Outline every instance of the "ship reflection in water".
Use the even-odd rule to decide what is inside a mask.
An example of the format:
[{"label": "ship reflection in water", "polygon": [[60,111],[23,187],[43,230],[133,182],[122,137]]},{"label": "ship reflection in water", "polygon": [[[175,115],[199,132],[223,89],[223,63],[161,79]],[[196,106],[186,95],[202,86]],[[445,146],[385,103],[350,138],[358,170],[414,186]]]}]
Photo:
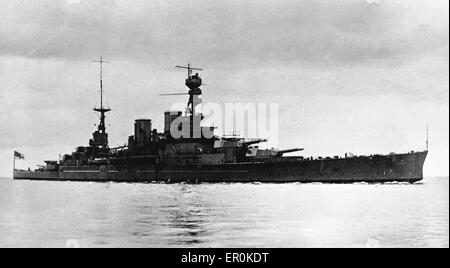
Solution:
[{"label": "ship reflection in water", "polygon": [[143,184],[18,181],[0,178],[0,247],[64,247],[69,242],[83,247],[367,247],[425,247],[430,246],[449,247],[449,189],[448,178],[427,178],[422,183],[410,184],[248,184]]}]

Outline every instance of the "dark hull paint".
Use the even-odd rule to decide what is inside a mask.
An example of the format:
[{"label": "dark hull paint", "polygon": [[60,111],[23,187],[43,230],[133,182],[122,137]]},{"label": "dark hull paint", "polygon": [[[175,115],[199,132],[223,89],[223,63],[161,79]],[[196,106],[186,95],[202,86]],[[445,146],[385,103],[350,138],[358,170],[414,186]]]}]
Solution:
[{"label": "dark hull paint", "polygon": [[14,170],[14,179],[20,180],[79,181],[92,181],[141,182],[165,182],[174,183],[181,182],[196,183],[207,182],[211,183],[228,182],[245,182],[282,183],[296,182],[349,183],[359,182],[378,183],[397,181],[402,182],[416,182],[423,179],[423,166],[428,151],[412,153],[381,156],[344,158],[338,159],[308,160],[288,160],[265,162],[212,165],[201,165],[166,167],[159,166],[158,168],[129,167],[125,169],[119,170],[114,166],[106,166],[100,167],[88,166],[73,168],[66,167],[61,171],[28,171]]}]

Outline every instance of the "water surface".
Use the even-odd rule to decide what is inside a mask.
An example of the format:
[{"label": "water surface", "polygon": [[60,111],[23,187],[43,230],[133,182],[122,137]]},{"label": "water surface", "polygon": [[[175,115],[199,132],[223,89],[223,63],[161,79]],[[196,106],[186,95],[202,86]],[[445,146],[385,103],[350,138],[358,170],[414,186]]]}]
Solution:
[{"label": "water surface", "polygon": [[427,178],[423,182],[414,184],[204,184],[197,185],[181,184],[150,184],[14,181],[10,179],[0,179],[0,247],[61,247],[79,245],[83,247],[367,247],[449,247],[449,178]]}]

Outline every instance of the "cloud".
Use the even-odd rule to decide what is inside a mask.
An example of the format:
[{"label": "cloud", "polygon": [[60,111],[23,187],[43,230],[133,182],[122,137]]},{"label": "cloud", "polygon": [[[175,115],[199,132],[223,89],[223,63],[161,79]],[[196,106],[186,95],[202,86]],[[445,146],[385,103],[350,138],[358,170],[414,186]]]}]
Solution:
[{"label": "cloud", "polygon": [[[90,1],[81,0],[75,1],[39,0],[27,3],[10,0],[3,0],[6,4],[0,22],[0,46],[2,54],[39,58],[53,58],[80,60],[103,54],[112,57],[158,63],[173,62],[183,59],[197,60],[210,64],[220,63],[237,65],[278,64],[306,64],[317,63],[326,65],[349,64],[391,60],[396,63],[406,60],[412,55],[421,55],[445,48],[448,43],[448,28],[438,29],[425,21],[419,24],[409,18],[417,16],[410,11],[412,6],[397,1],[373,1],[357,0],[335,1],[331,0],[275,1],[218,1],[202,0],[168,1],[119,1],[102,0]],[[412,7],[418,8],[418,3]]]}]

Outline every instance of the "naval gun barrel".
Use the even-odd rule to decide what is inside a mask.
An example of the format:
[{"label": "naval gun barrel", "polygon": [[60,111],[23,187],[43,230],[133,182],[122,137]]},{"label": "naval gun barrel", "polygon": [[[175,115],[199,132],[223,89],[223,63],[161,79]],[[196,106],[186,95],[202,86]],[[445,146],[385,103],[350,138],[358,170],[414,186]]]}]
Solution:
[{"label": "naval gun barrel", "polygon": [[267,142],[267,139],[254,139],[256,140],[244,141],[242,144],[245,146],[250,146],[254,144],[258,144],[260,143]]},{"label": "naval gun barrel", "polygon": [[295,152],[302,151],[305,149],[303,148],[293,148],[295,149],[290,149],[277,151],[277,156],[281,156],[286,153],[290,153]]}]

